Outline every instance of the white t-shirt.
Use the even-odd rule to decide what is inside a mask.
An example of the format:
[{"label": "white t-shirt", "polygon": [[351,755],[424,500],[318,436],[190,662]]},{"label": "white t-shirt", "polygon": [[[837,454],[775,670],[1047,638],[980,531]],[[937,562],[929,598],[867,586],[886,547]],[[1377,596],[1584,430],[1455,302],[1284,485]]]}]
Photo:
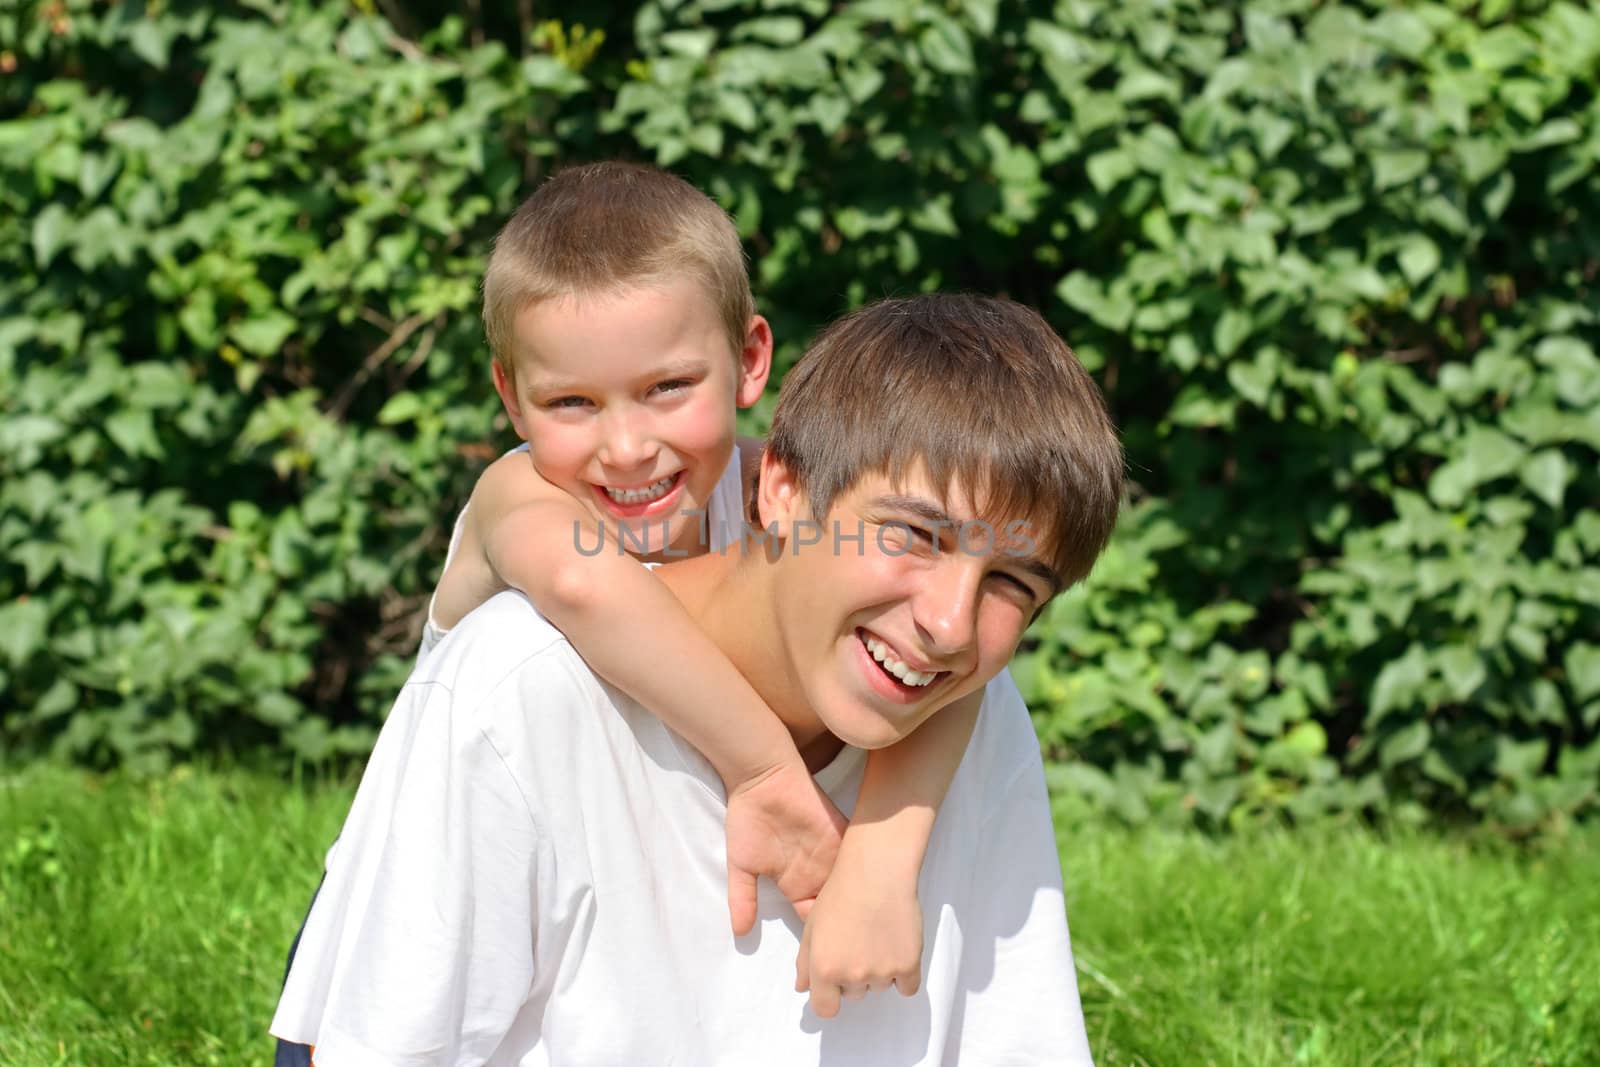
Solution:
[{"label": "white t-shirt", "polygon": [[[413,673],[382,730],[306,927],[272,1027],[277,1037],[315,1046],[318,1067],[466,1064],[578,1067],[609,1065],[1016,1065],[1089,1063],[1041,761],[1026,708],[1007,673],[991,681],[973,738],[935,825],[918,885],[925,919],[924,984],[915,997],[876,993],[821,1021],[793,988],[800,922],[776,888],[762,880],[758,928],[736,940],[727,927],[722,785],[709,763],[651,713],[596,678],[562,636],[518,593],[502,593],[468,616]],[[816,777],[842,810],[852,810],[865,754],[848,748]]]},{"label": "white t-shirt", "polygon": [[[741,460],[739,448],[735,445],[729,462],[716,484],[706,505],[706,536],[710,551],[718,551],[739,541],[743,530],[744,499],[741,481]],[[435,622],[434,599],[431,597],[417,656],[419,661],[438,645],[448,630]],[[447,569],[457,552],[462,539],[468,507],[464,505],[454,525],[444,565]],[[529,446],[525,443],[505,454],[528,451]]]}]

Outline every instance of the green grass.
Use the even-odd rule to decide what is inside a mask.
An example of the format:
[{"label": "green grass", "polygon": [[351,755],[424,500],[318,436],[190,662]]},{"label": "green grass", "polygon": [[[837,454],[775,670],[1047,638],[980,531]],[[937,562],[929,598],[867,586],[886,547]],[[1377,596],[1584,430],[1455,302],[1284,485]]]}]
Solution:
[{"label": "green grass", "polygon": [[[1101,1065],[1590,1064],[1600,1061],[1600,830],[1591,826],[1533,846],[1516,847],[1485,836],[1380,835],[1339,827],[1211,839],[1194,833],[1084,825],[1067,828],[1060,839],[1091,1044]],[[7,1066],[271,1062],[265,1031],[280,978],[284,953],[317,878],[321,852],[343,818],[349,784],[288,784],[241,772],[181,771],[151,782],[36,767],[0,782],[0,1061]]]}]

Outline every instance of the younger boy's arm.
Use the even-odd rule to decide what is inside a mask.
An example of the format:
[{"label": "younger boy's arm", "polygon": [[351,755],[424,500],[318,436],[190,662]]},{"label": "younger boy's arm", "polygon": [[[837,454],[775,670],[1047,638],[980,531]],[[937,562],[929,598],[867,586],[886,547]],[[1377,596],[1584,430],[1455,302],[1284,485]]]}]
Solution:
[{"label": "younger boy's arm", "polygon": [[972,736],[983,695],[982,688],[943,709],[898,743],[869,753],[858,800],[829,879],[806,920],[797,963],[796,991],[810,991],[811,1008],[824,1019],[838,1013],[841,996],[850,1000],[893,985],[904,995],[914,995],[920,987],[923,923],[917,892],[919,872],[937,813]]},{"label": "younger boy's arm", "polygon": [[525,593],[598,674],[650,709],[705,756],[728,786],[727,833],[730,913],[735,933],[742,934],[755,925],[757,876],[769,875],[804,917],[831,869],[845,821],[807,771],[789,733],[747,681],[696,624],[665,585],[608,539],[597,554],[592,549],[602,535],[581,507],[558,491],[514,494],[518,501],[507,503],[503,485],[480,483],[472,507],[484,554],[500,581]]}]

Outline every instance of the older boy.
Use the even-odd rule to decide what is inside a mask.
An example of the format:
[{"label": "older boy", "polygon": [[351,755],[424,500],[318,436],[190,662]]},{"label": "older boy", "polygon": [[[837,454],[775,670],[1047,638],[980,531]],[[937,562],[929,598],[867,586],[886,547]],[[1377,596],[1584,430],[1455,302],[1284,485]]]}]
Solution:
[{"label": "older boy", "polygon": [[759,518],[776,536],[761,552],[712,554],[663,566],[656,573],[780,718],[821,786],[848,810],[862,781],[863,748],[890,745],[965,694],[983,691],[983,714],[932,833],[919,882],[929,948],[925,982],[917,997],[876,998],[822,1023],[779,984],[791,968],[801,930],[778,898],[764,894],[757,931],[733,943],[715,917],[720,890],[722,796],[714,769],[650,713],[601,681],[521,596],[503,593],[469,616],[410,679],[382,732],[288,982],[299,1011],[279,1013],[274,1033],[316,1045],[320,1067],[349,1064],[1088,1063],[1041,765],[1026,710],[1002,670],[1030,620],[1054,594],[1086,573],[1115,520],[1121,455],[1093,383],[1037,314],[1004,301],[938,295],[875,305],[830,328],[785,385],[758,485]]}]

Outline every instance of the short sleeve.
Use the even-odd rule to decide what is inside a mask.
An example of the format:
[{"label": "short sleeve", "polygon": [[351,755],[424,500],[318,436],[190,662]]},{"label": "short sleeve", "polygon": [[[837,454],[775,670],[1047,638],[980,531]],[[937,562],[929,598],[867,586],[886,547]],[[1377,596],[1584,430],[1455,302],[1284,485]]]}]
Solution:
[{"label": "short sleeve", "polygon": [[481,1063],[491,1056],[515,1021],[532,985],[540,841],[536,823],[517,781],[488,739],[465,715],[453,714],[451,691],[435,681],[408,684],[382,733],[343,830],[335,858],[311,911],[272,1031],[280,1037],[316,1046],[318,1067],[377,1064],[411,1067]]},{"label": "short sleeve", "polygon": [[[1029,729],[1022,767],[1000,791],[985,821],[975,867],[981,881],[972,913],[961,921],[963,985],[968,991],[960,1011],[959,1062],[996,1067],[1092,1064],[1078,990],[1063,896],[1060,867],[1041,760]],[[1028,721],[1018,697],[1016,713]]]}]

